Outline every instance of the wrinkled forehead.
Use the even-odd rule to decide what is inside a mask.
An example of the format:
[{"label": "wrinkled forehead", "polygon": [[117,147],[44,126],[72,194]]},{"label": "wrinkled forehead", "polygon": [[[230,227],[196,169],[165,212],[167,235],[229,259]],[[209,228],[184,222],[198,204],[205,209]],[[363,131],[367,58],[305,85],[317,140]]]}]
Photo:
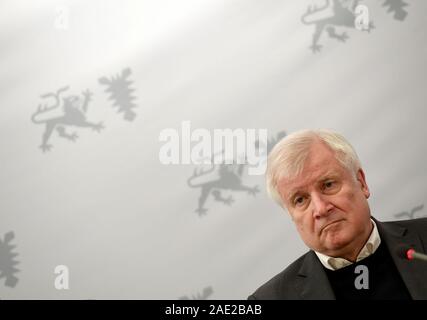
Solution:
[{"label": "wrinkled forehead", "polygon": [[326,179],[330,179],[330,178],[342,176],[343,172],[343,168],[337,168],[317,168],[317,170],[303,171],[299,175],[289,178],[282,178],[279,182],[279,188],[286,190],[303,189],[315,184]]},{"label": "wrinkled forehead", "polygon": [[299,181],[304,180],[307,176],[312,175],[316,173],[319,174],[323,173],[323,171],[328,170],[332,167],[342,167],[341,163],[337,159],[336,153],[331,149],[323,143],[320,142],[316,143],[312,143],[307,153],[302,155],[298,160],[293,163],[289,164],[285,171],[279,172],[277,181],[283,180],[288,181]]}]

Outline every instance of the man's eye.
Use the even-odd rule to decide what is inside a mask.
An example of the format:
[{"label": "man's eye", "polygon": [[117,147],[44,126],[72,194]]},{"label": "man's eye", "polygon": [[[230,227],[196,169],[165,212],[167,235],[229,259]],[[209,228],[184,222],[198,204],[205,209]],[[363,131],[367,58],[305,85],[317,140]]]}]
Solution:
[{"label": "man's eye", "polygon": [[324,188],[328,188],[327,189],[332,187],[334,184],[334,182],[332,181],[327,181],[328,182],[325,182],[324,186],[326,187]]},{"label": "man's eye", "polygon": [[323,187],[323,189],[324,191],[333,192],[337,191],[339,188],[339,183],[338,185],[337,181],[331,180],[329,181],[324,182]]},{"label": "man's eye", "polygon": [[296,197],[294,201],[294,204],[297,206],[302,205],[304,202],[304,197],[300,196],[301,197]]}]

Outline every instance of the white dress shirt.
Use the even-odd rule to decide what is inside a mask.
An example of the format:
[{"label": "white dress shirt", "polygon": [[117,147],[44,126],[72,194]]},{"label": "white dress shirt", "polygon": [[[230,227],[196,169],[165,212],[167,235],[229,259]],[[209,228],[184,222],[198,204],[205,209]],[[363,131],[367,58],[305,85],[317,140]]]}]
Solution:
[{"label": "white dress shirt", "polygon": [[[378,248],[381,242],[380,236],[375,222],[371,219],[373,225],[373,229],[367,241],[362,249],[356,258],[356,262],[357,262],[369,256],[375,252]],[[343,258],[335,257],[331,257],[316,251],[315,252],[323,266],[328,269],[333,270],[337,270],[347,266],[354,263]]]}]

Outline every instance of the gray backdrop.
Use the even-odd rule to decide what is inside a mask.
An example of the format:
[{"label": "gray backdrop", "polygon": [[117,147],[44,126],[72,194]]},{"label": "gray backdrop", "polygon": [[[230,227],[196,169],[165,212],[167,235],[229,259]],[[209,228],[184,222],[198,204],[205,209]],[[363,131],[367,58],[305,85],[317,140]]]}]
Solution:
[{"label": "gray backdrop", "polygon": [[[427,2],[422,0],[405,1],[371,0],[359,1],[368,7],[374,28],[369,32],[356,30],[346,14],[349,1],[331,1],[332,8],[324,17],[316,15],[314,4],[319,8],[327,1],[253,0],[33,1],[2,1],[0,8],[0,122],[0,299],[243,299],[306,251],[286,213],[270,200],[266,194],[263,176],[249,176],[245,170],[239,177],[239,185],[260,189],[253,195],[230,186],[211,191],[204,205],[207,210],[203,216],[195,212],[203,188],[191,188],[187,182],[197,165],[162,165],[159,160],[159,133],[166,128],[180,129],[182,121],[190,120],[193,128],[219,129],[224,128],[267,128],[272,146],[277,137],[301,128],[332,128],[347,136],[360,155],[372,193],[370,203],[373,215],[382,221],[426,216],[427,164],[425,117],[427,54],[426,22]],[[54,285],[56,265],[66,265],[70,273],[68,290],[57,290]],[[47,108],[55,106],[55,94],[61,98],[62,114],[52,116]],[[323,46],[317,51],[311,48],[316,29],[321,33],[313,44]]]}]

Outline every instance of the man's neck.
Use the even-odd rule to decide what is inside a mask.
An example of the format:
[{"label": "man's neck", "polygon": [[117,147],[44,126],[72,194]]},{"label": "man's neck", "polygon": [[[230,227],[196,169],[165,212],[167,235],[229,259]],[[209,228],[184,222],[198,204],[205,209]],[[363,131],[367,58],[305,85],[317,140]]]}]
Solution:
[{"label": "man's neck", "polygon": [[372,232],[374,227],[372,222],[370,220],[370,228],[367,228],[368,231],[366,233],[364,237],[360,237],[360,240],[355,244],[354,242],[350,244],[350,248],[349,246],[348,251],[345,251],[337,255],[337,257],[342,258],[343,258],[354,263],[357,261],[357,256],[358,258],[359,254],[367,242]]},{"label": "man's neck", "polygon": [[[327,252],[322,253],[315,251],[316,254],[320,260],[324,267],[332,270],[336,270],[358,261],[365,258],[375,252],[380,245],[381,241],[375,222],[371,218],[371,228],[367,227],[364,231],[364,236],[354,240],[351,244],[344,247],[339,251]],[[357,243],[356,240],[360,240]]]}]

